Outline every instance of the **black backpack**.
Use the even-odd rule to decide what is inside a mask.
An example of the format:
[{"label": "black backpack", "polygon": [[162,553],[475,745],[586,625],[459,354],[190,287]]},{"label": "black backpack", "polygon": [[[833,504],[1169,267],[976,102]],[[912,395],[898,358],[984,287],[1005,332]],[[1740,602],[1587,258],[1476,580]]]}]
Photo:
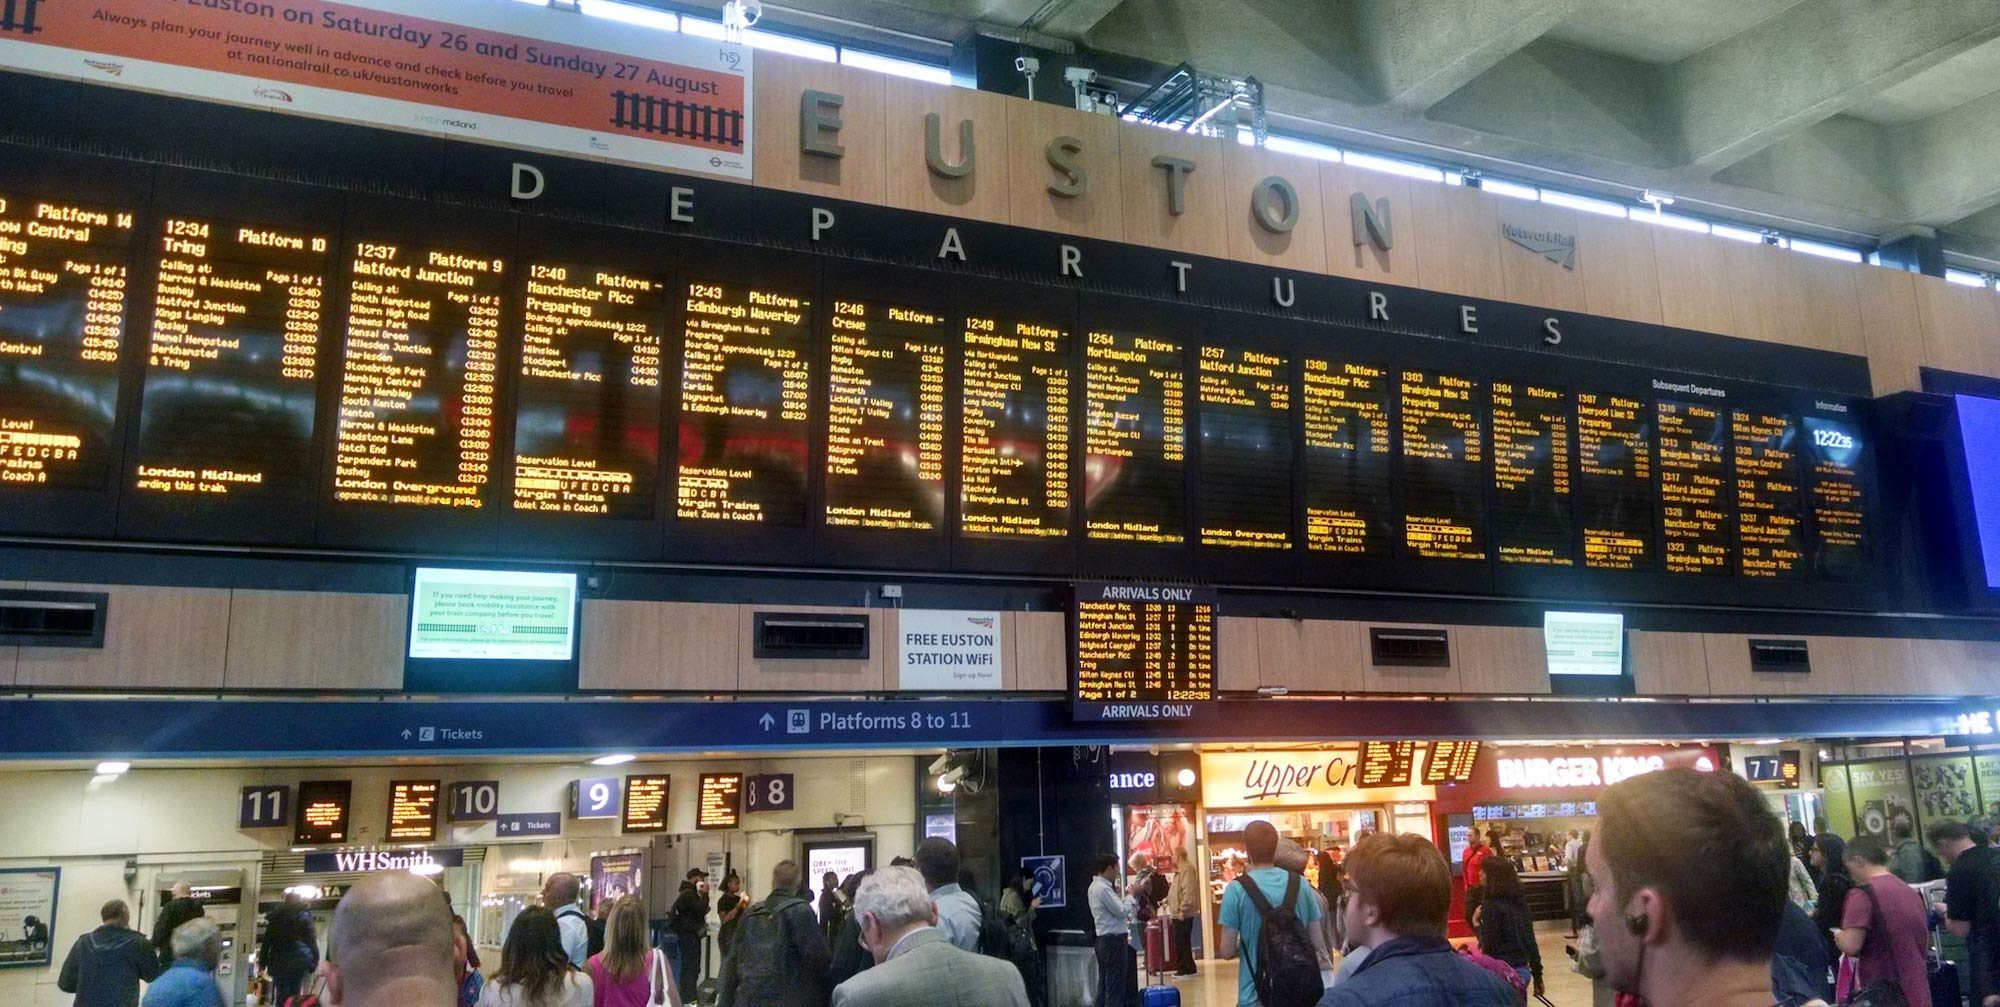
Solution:
[{"label": "black backpack", "polygon": [[1318,965],[1318,957],[1305,925],[1296,912],[1302,882],[1301,875],[1287,871],[1286,891],[1282,905],[1274,908],[1248,873],[1238,877],[1262,920],[1253,963],[1253,979],[1260,1003],[1266,1007],[1314,1007],[1325,991]]},{"label": "black backpack", "polygon": [[976,894],[968,891],[978,909],[979,927],[976,947],[980,954],[1010,961],[1015,961],[1014,945],[1006,918],[995,905]]},{"label": "black backpack", "polygon": [[575,916],[584,922],[587,935],[587,953],[592,956],[604,951],[605,941],[605,926],[603,922],[571,907],[557,914],[559,920],[562,916]]}]

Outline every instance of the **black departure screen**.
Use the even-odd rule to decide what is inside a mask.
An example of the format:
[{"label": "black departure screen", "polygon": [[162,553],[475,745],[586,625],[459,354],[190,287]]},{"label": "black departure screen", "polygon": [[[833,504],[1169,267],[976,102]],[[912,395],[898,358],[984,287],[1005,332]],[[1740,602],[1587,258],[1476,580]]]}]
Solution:
[{"label": "black departure screen", "polygon": [[963,534],[1000,539],[1046,539],[1067,536],[1070,522],[1073,440],[1071,404],[1073,363],[1071,333],[1056,321],[1032,321],[1000,312],[967,316],[963,333],[963,382],[961,392],[961,527]]},{"label": "black departure screen", "polygon": [[1402,475],[1404,544],[1411,554],[1428,559],[1483,560],[1487,555],[1483,492],[1485,451],[1476,383],[1451,375],[1404,369],[1401,378]]},{"label": "black departure screen", "polygon": [[666,285],[656,279],[612,269],[572,264],[529,263],[527,270],[515,423],[513,506],[520,512],[646,519],[654,518],[660,446],[661,313]]},{"label": "black departure screen", "polygon": [[404,244],[361,242],[354,246],[340,391],[333,498],[341,504],[383,504],[406,508],[482,508],[494,445],[499,340],[505,276],[502,259]]},{"label": "black departure screen", "polygon": [[904,531],[932,531],[942,528],[944,507],[946,352],[943,316],[934,312],[876,302],[835,301],[829,342],[826,525],[833,527]]},{"label": "black departure screen", "polygon": [[1806,415],[1803,419],[1813,529],[1814,569],[1821,576],[1844,580],[1859,577],[1868,558],[1868,543],[1865,532],[1865,503],[1861,468],[1866,447],[1861,425],[1849,414],[1835,415]]},{"label": "black departure screen", "polygon": [[1304,360],[1303,382],[1306,543],[1308,550],[1340,554],[1387,556],[1393,543],[1394,527],[1391,499],[1392,429],[1390,418],[1393,376],[1387,369],[1366,364],[1310,358]]},{"label": "black departure screen", "polygon": [[682,521],[709,521],[799,527],[805,523],[808,503],[810,375],[813,348],[812,301],[801,294],[730,283],[697,281],[687,287],[681,351],[677,515]]},{"label": "black departure screen", "polygon": [[1275,354],[1253,350],[1203,346],[1197,366],[1202,476],[1198,486],[1202,545],[1233,548],[1282,549],[1291,547],[1292,457],[1291,383],[1288,360]]},{"label": "black departure screen", "polygon": [[1172,545],[1184,542],[1185,376],[1182,346],[1163,339],[1120,332],[1090,331],[1086,348],[1086,415],[1085,512],[1088,537],[1101,541]]},{"label": "black departure screen", "polygon": [[1731,414],[1736,456],[1736,489],[1740,571],[1744,576],[1768,578],[1792,577],[1804,570],[1804,535],[1798,471],[1798,428],[1789,416],[1765,411],[1737,409]]},{"label": "black departure screen", "polygon": [[1654,502],[1651,420],[1646,402],[1637,397],[1581,392],[1577,394],[1578,461],[1577,510],[1583,538],[1585,566],[1595,569],[1620,570],[1648,569],[1653,566]]},{"label": "black departure screen", "polygon": [[1134,584],[1079,583],[1072,615],[1073,641],[1071,683],[1072,714],[1078,720],[1179,719],[1192,717],[1215,698],[1215,628],[1216,596],[1215,589]]},{"label": "black departure screen", "polygon": [[1563,389],[1510,382],[1495,382],[1491,385],[1493,433],[1494,543],[1500,561],[1511,564],[1568,566],[1575,562],[1571,518],[1571,442],[1568,406]]},{"label": "black departure screen", "polygon": [[27,197],[0,191],[0,488],[90,490],[107,488],[112,471],[121,349],[128,315],[127,261],[134,223],[131,212]]},{"label": "black departure screen", "polygon": [[329,237],[296,229],[182,216],[165,219],[156,247],[158,267],[132,486],[147,494],[282,500],[309,500],[314,492],[312,444],[316,403],[318,349],[323,331],[323,306],[329,260]]},{"label": "black departure screen", "polygon": [[1664,401],[1657,402],[1656,412],[1659,448],[1661,521],[1665,566],[1669,573],[1730,574],[1733,533],[1728,492],[1729,467],[1726,407],[1716,403]]}]

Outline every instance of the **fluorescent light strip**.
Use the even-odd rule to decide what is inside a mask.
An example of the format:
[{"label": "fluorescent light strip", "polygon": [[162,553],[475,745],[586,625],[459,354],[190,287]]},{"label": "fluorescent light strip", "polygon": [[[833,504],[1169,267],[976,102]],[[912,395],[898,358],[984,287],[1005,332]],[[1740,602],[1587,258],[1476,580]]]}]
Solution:
[{"label": "fluorescent light strip", "polygon": [[744,30],[744,41],[753,48],[783,53],[823,62],[838,62],[838,51],[832,46],[753,28]]},{"label": "fluorescent light strip", "polygon": [[1442,182],[1446,179],[1442,170],[1415,163],[1363,153],[1350,151],[1345,153],[1344,162],[1356,167],[1432,182]]},{"label": "fluorescent light strip", "polygon": [[680,22],[680,29],[682,33],[712,40],[722,40],[725,36],[724,28],[721,23],[690,17],[681,17]]},{"label": "fluorescent light strip", "polygon": [[1948,283],[1964,286],[1983,288],[1987,286],[1985,278],[1977,273],[1955,269],[1946,269],[1945,278]]},{"label": "fluorescent light strip", "polygon": [[845,65],[882,73],[944,85],[952,84],[950,71],[946,67],[883,56],[849,48],[842,48],[839,61]]},{"label": "fluorescent light strip", "polygon": [[1791,239],[1790,249],[1807,254],[1852,263],[1860,263],[1864,260],[1862,253],[1854,249],[1801,239]]},{"label": "fluorescent light strip", "polygon": [[586,14],[634,25],[668,31],[679,31],[679,18],[675,14],[657,9],[607,0],[582,0],[581,10]]},{"label": "fluorescent light strip", "polygon": [[1338,163],[1342,160],[1342,153],[1339,149],[1324,144],[1278,135],[1267,135],[1265,149]]},{"label": "fluorescent light strip", "polygon": [[1531,201],[1540,201],[1540,191],[1536,188],[1493,178],[1484,178],[1481,183],[1481,190],[1491,193]]},{"label": "fluorescent light strip", "polygon": [[1696,233],[1706,234],[1710,232],[1710,223],[1700,219],[1672,213],[1658,213],[1642,211],[1630,212],[1628,220]]},{"label": "fluorescent light strip", "polygon": [[1763,240],[1763,234],[1757,231],[1720,224],[1711,224],[1710,233],[1716,236],[1754,244],[1761,244]]},{"label": "fluorescent light strip", "polygon": [[1623,218],[1627,216],[1627,206],[1610,201],[1552,190],[1541,191],[1541,201],[1546,204],[1559,206],[1605,216]]}]

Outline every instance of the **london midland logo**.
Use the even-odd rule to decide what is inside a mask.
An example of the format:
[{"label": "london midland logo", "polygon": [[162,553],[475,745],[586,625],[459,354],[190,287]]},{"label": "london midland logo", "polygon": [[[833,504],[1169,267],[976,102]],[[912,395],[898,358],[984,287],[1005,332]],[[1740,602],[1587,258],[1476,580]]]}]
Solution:
[{"label": "london midland logo", "polygon": [[43,29],[35,23],[38,8],[44,0],[0,0],[0,32],[9,32],[27,35],[31,35]]},{"label": "london midland logo", "polygon": [[1568,270],[1575,270],[1577,240],[1576,235],[1503,223],[1502,230],[1506,239]]}]

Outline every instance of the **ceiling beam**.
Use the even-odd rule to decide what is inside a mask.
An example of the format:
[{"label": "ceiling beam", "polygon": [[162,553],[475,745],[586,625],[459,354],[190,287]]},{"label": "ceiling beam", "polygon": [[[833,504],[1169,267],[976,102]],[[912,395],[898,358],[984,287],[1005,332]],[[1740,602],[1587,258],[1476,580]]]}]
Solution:
[{"label": "ceiling beam", "polygon": [[1710,170],[1723,168],[1789,135],[1832,117],[1857,101],[1967,49],[2000,36],[2000,4],[1989,0],[1808,0],[1673,65],[1668,91],[1669,114],[1678,124],[1680,157],[1685,163]]},{"label": "ceiling beam", "polygon": [[1420,113],[1430,108],[1550,31],[1581,6],[1581,0],[1486,0],[1474,4],[1458,0],[1369,0],[1358,5],[1355,16],[1359,52],[1369,61],[1373,88],[1381,102]]},{"label": "ceiling beam", "polygon": [[1073,40],[1080,40],[1125,0],[1047,0],[1023,21],[1022,27]]},{"label": "ceiling beam", "polygon": [[2000,137],[2000,91],[1911,123],[1891,127],[1887,145],[1910,221],[1940,227],[1951,225],[2000,203],[2000,171],[1994,171],[1995,137]]}]

